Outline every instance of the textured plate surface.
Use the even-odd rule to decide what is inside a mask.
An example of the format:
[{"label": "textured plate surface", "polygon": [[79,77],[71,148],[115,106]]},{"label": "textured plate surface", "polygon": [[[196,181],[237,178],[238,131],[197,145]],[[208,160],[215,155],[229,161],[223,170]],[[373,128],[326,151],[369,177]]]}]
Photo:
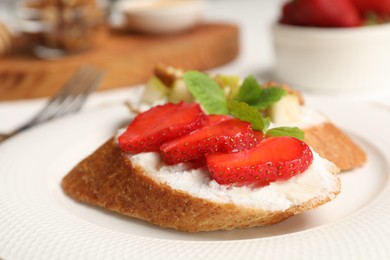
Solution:
[{"label": "textured plate surface", "polygon": [[368,152],[368,162],[363,168],[341,174],[342,191],[337,199],[316,210],[305,213],[269,227],[230,231],[189,234],[160,228],[140,221],[124,217],[76,202],[64,195],[60,187],[60,180],[75,164],[115,133],[116,129],[129,121],[131,117],[124,106],[111,106],[55,121],[33,129],[3,143],[0,147],[0,259],[146,259],[227,259],[241,257],[247,259],[263,257],[267,259],[283,258],[296,259],[390,259],[390,243],[388,239],[390,232],[390,193],[389,182],[390,112],[371,105],[358,103],[339,103],[326,98],[310,98],[307,103],[323,112],[348,133]]}]

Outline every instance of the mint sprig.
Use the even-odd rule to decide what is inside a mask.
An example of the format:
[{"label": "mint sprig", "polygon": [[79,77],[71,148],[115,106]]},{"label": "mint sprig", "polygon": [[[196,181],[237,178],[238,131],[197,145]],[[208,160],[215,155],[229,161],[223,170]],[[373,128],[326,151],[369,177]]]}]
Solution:
[{"label": "mint sprig", "polygon": [[268,128],[270,124],[270,120],[267,116],[266,118],[261,116],[258,110],[250,106],[247,103],[243,102],[233,101],[229,103],[228,107],[230,111],[230,114],[239,119],[247,122],[252,123],[252,128],[255,130],[261,131],[265,132]]},{"label": "mint sprig", "polygon": [[277,87],[270,87],[266,88],[262,88],[261,94],[257,102],[255,102],[252,106],[258,109],[263,110],[267,108],[274,103],[280,100],[283,96],[287,94],[287,91],[281,88]]},{"label": "mint sprig", "polygon": [[235,98],[233,99],[239,102],[244,102],[251,106],[259,102],[260,96],[261,98],[262,91],[257,81],[254,77],[250,75],[250,76],[246,77],[239,90]]},{"label": "mint sprig", "polygon": [[282,97],[288,93],[284,89],[277,87],[262,88],[254,77],[250,75],[250,76],[246,77],[237,95],[234,99],[239,102],[244,102],[253,107],[262,110],[268,108],[272,103],[276,102],[282,98]]},{"label": "mint sprig", "polygon": [[270,128],[270,121],[269,117],[263,117],[258,110],[243,102],[233,101],[227,104],[231,114],[235,117],[243,121],[248,122],[252,124],[252,129],[255,130],[262,131],[264,136],[266,135],[273,136],[291,136],[304,141],[304,132],[297,127],[282,127]]},{"label": "mint sprig", "polygon": [[182,76],[188,89],[205,111],[210,114],[228,114],[227,99],[224,92],[218,84],[207,75],[203,73],[196,71],[188,71]]},{"label": "mint sprig", "polygon": [[267,131],[267,134],[271,136],[291,136],[303,141],[304,141],[304,133],[300,128],[296,127],[275,127],[277,128],[272,128]]},{"label": "mint sprig", "polygon": [[263,135],[278,136],[291,136],[301,140],[304,140],[304,132],[300,129],[296,127],[278,127],[269,129],[270,125],[270,118],[262,116],[260,110],[267,108],[268,106],[277,101],[286,94],[286,91],[277,87],[265,88],[261,88],[254,77],[250,76],[246,78],[237,95],[232,101],[228,101],[224,92],[218,84],[206,74],[196,71],[188,71],[183,76],[186,86],[192,94],[197,102],[201,105],[205,112],[209,114],[229,114],[243,121],[251,123],[253,130],[262,131]]}]

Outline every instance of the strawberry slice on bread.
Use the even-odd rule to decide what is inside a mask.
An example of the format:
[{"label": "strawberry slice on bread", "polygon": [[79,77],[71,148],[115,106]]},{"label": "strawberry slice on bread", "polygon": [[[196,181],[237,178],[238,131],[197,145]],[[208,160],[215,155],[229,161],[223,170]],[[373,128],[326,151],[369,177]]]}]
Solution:
[{"label": "strawberry slice on bread", "polygon": [[207,156],[207,164],[212,177],[221,184],[253,185],[257,187],[266,186],[271,182],[285,180],[303,172],[309,167],[313,160],[313,155],[309,147],[303,142],[295,138],[286,136],[272,137],[264,139],[257,145],[254,148],[235,153],[220,153]]},{"label": "strawberry slice on bread", "polygon": [[132,122],[125,131],[119,138],[119,145],[122,150],[127,152],[134,153],[153,151],[158,151],[162,143],[177,137],[188,133],[198,128],[202,125],[204,115],[198,103],[190,104],[182,102],[176,104],[170,103],[154,107],[147,111],[139,114]]},{"label": "strawberry slice on bread", "polygon": [[163,143],[160,149],[165,163],[172,164],[189,161],[204,157],[209,154],[220,152],[236,152],[252,148],[259,142],[258,136],[252,129],[251,124],[234,118],[230,118],[210,125],[207,125],[179,138]]}]

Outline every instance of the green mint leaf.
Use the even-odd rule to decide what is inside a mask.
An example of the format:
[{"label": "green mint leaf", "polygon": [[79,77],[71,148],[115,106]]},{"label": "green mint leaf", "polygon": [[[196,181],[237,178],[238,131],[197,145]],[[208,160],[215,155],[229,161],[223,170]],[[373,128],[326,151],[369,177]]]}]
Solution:
[{"label": "green mint leaf", "polygon": [[203,73],[196,71],[188,71],[182,76],[188,89],[197,101],[205,111],[209,114],[228,114],[227,100],[223,91],[219,85],[212,79],[207,75]]},{"label": "green mint leaf", "polygon": [[271,87],[267,88],[263,88],[260,96],[255,103],[251,104],[254,107],[261,110],[264,109],[268,108],[270,105],[279,100],[285,95],[287,94],[287,91],[281,88],[277,87]]},{"label": "green mint leaf", "polygon": [[270,122],[269,118],[263,118],[260,114],[258,110],[250,106],[246,103],[245,102],[231,101],[233,102],[229,102],[229,109],[231,114],[235,117],[243,121],[249,122],[252,123],[252,128],[255,130],[266,132],[270,124]]},{"label": "green mint leaf", "polygon": [[267,132],[268,135],[275,136],[291,136],[303,141],[304,139],[304,132],[300,129],[297,127],[277,127],[275,128],[269,129]]},{"label": "green mint leaf", "polygon": [[262,90],[259,85],[255,78],[253,76],[249,76],[247,77],[246,77],[241,87],[240,88],[235,100],[239,102],[244,102],[250,105],[256,104],[259,100],[261,98]]},{"label": "green mint leaf", "polygon": [[271,121],[269,117],[261,117],[261,118],[263,122],[264,127],[262,131],[263,131],[264,134],[268,131]]}]

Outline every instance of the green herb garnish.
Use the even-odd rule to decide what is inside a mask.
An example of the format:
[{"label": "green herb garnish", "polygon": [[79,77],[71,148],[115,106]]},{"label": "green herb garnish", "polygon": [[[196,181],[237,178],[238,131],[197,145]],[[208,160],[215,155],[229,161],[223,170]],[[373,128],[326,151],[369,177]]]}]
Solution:
[{"label": "green herb garnish", "polygon": [[208,114],[228,114],[227,100],[225,94],[219,85],[207,75],[203,73],[196,71],[187,71],[183,76],[183,78],[187,87],[196,100]]},{"label": "green herb garnish", "polygon": [[245,77],[245,79],[235,99],[235,100],[240,102],[244,102],[251,106],[262,110],[268,108],[272,103],[276,102],[282,98],[282,97],[288,93],[284,89],[277,87],[262,88],[258,83],[256,79],[252,76]]},{"label": "green herb garnish", "polygon": [[303,141],[304,139],[304,133],[300,128],[296,127],[275,127],[277,128],[272,128],[267,131],[267,134],[273,136],[291,136]]},{"label": "green herb garnish", "polygon": [[278,127],[269,129],[270,125],[270,118],[262,116],[260,111],[265,109],[285,95],[286,91],[277,87],[261,88],[253,76],[248,76],[244,81],[237,95],[232,101],[228,101],[224,92],[218,84],[206,74],[196,71],[188,71],[183,76],[186,85],[196,100],[208,114],[229,114],[241,120],[251,123],[253,130],[262,131],[264,135],[279,136],[291,136],[301,140],[304,140],[304,132],[300,129],[296,127]]},{"label": "green herb garnish", "polygon": [[268,108],[269,106],[278,101],[285,95],[288,94],[286,93],[288,92],[281,88],[277,87],[271,87],[267,88],[262,88],[261,94],[257,102],[252,105],[254,107],[261,110]]},{"label": "green herb garnish", "polygon": [[265,132],[268,128],[270,124],[270,120],[267,116],[266,118],[261,116],[258,110],[250,106],[247,103],[243,102],[233,101],[228,104],[230,105],[229,106],[230,114],[239,119],[243,121],[249,122],[252,123],[252,128],[255,130],[261,131]]},{"label": "green herb garnish", "polygon": [[291,136],[304,141],[304,132],[297,127],[278,127],[269,129],[270,121],[269,117],[263,117],[258,110],[254,108],[243,102],[233,101],[229,103],[229,108],[231,115],[243,121],[252,123],[253,130],[263,131],[263,135],[278,136]]},{"label": "green herb garnish", "polygon": [[233,99],[239,102],[244,102],[251,106],[259,102],[260,96],[261,98],[262,91],[259,85],[256,80],[253,76],[250,76],[246,77],[235,98]]}]

